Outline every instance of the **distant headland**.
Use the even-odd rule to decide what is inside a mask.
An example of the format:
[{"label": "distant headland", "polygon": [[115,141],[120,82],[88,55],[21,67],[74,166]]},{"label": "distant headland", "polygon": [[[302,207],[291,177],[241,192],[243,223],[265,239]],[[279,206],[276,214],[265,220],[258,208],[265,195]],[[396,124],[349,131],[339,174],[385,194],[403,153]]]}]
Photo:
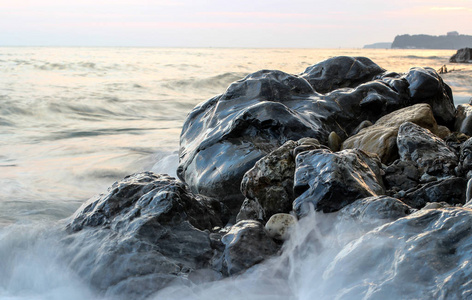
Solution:
[{"label": "distant headland", "polygon": [[381,48],[404,49],[451,49],[456,50],[462,48],[468,47],[472,47],[472,35],[464,35],[460,34],[456,31],[452,31],[447,33],[446,35],[435,36],[422,34],[416,35],[408,35],[410,34],[400,35],[396,36],[393,42],[388,48],[388,43],[377,43],[363,46],[365,48],[371,49],[374,48]]}]

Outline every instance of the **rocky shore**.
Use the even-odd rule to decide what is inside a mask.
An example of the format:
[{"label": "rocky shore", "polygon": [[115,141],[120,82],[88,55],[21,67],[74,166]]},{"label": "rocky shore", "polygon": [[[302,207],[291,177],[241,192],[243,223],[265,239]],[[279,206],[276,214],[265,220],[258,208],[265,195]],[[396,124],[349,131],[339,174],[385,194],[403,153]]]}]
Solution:
[{"label": "rocky shore", "polygon": [[[470,253],[472,246],[472,104],[462,104],[455,108],[451,89],[433,69],[415,67],[404,73],[388,72],[366,57],[335,57],[315,64],[298,75],[264,69],[231,84],[224,93],[196,106],[189,114],[182,130],[180,141],[178,179],[166,175],[147,172],[131,175],[116,183],[105,193],[89,200],[70,219],[65,229],[64,243],[68,249],[64,255],[78,275],[106,295],[134,299],[145,298],[170,284],[193,285],[239,275],[271,257],[280,256],[298,223],[316,213],[333,216],[333,223],[323,229],[323,234],[336,234],[337,223],[345,222],[362,227],[365,234],[349,243],[348,250],[340,251],[322,276],[335,283],[339,273],[352,274],[352,281],[337,283],[330,296],[339,296],[336,292],[342,290],[345,296],[368,295],[363,299],[377,299],[383,295],[407,296],[414,287],[426,298],[462,299],[472,296]],[[360,282],[364,273],[378,272],[374,291],[366,294],[367,284]],[[384,257],[375,265],[368,261],[374,257]]]}]

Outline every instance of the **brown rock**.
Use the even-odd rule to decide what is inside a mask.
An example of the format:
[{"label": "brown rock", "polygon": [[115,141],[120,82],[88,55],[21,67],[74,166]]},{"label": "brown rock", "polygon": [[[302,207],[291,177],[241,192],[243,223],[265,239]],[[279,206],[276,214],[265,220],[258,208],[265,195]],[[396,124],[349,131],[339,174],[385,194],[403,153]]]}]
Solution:
[{"label": "brown rock", "polygon": [[398,130],[401,124],[405,122],[411,122],[427,129],[434,133],[438,133],[438,126],[432,112],[431,107],[427,104],[418,104],[395,111],[381,118],[373,125],[363,129],[357,134],[348,138],[342,145],[342,149],[352,149],[356,148],[379,155],[383,163],[389,163],[393,161],[398,157],[398,153],[396,139],[398,134]]}]

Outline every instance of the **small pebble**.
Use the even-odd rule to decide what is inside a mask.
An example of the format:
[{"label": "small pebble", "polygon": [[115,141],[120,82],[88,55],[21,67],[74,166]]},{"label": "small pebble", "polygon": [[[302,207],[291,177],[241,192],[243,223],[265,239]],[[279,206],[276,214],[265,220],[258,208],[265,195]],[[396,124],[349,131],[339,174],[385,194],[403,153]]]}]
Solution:
[{"label": "small pebble", "polygon": [[267,232],[270,237],[279,240],[286,240],[289,238],[290,228],[297,223],[297,218],[289,214],[283,213],[279,213],[271,216],[267,223],[266,222],[265,228]]}]

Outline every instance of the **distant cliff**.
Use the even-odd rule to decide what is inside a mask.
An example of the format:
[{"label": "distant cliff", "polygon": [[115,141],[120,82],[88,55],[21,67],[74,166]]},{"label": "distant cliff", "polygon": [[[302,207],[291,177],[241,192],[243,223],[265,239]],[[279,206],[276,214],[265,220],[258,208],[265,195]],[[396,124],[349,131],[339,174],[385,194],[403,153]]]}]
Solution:
[{"label": "distant cliff", "polygon": [[456,50],[462,48],[468,47],[472,47],[472,36],[468,35],[461,35],[457,34],[453,35],[450,34],[442,36],[435,36],[420,34],[422,35],[402,35],[396,36],[392,44],[391,48],[402,48],[425,49],[452,49]]},{"label": "distant cliff", "polygon": [[379,43],[369,44],[364,46],[363,48],[366,49],[387,49],[391,48],[392,43],[390,42],[381,42]]}]

